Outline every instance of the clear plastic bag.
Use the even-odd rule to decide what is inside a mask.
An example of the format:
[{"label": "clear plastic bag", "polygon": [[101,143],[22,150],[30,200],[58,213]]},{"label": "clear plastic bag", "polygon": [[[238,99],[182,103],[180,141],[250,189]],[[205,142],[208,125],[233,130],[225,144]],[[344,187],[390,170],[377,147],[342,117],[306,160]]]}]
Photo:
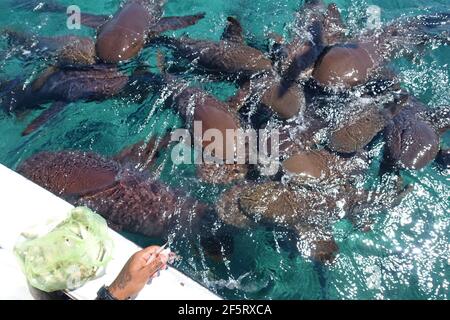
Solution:
[{"label": "clear plastic bag", "polygon": [[73,290],[82,286],[90,280],[100,275],[104,270],[112,257],[113,242],[109,235],[106,221],[86,207],[80,207],[72,210],[69,217],[46,235],[40,237],[29,239],[17,245],[14,250],[20,261],[24,272],[31,286],[46,292],[52,292],[60,290]]}]

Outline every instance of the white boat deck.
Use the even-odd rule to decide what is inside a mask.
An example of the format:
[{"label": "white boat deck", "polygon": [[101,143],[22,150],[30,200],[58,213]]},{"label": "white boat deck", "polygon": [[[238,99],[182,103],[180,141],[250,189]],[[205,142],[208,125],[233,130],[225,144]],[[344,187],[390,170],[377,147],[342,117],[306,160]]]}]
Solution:
[{"label": "white boat deck", "polygon": [[[73,206],[0,164],[0,282],[2,289],[0,293],[0,299],[28,300],[33,298],[29,291],[26,280],[12,251],[21,233],[37,226],[49,225],[55,225],[65,219]],[[161,271],[161,275],[157,278],[140,293],[137,300],[217,300],[221,298],[170,266],[168,270]],[[95,299],[97,291],[101,286],[110,284],[117,275],[130,256],[141,248],[110,229],[115,245],[113,259],[108,266],[105,275],[88,283],[83,287],[70,293],[75,299],[84,300]]]}]

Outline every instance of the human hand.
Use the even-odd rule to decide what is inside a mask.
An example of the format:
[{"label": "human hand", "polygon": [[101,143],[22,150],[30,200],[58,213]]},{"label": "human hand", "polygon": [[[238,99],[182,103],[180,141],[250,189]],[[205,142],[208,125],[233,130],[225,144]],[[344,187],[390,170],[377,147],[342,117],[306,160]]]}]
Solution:
[{"label": "human hand", "polygon": [[163,253],[158,254],[161,248],[157,246],[151,246],[136,253],[130,258],[118,276],[108,289],[111,295],[112,295],[119,300],[125,300],[131,297],[135,297],[142,290],[149,280],[157,275],[159,270],[166,268],[169,257]]}]

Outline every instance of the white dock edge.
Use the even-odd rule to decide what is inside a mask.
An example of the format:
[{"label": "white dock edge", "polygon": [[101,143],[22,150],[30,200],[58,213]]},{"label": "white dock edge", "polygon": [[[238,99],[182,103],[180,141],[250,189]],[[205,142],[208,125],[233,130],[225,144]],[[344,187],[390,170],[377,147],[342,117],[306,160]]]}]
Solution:
[{"label": "white dock edge", "polygon": [[[26,280],[12,251],[20,235],[24,231],[39,225],[50,223],[55,225],[65,219],[73,206],[0,164],[0,281],[2,289],[0,293],[0,299],[28,300],[33,299],[29,291]],[[165,271],[140,293],[137,300],[217,300],[221,298],[172,267]],[[83,287],[70,293],[75,299],[84,300],[90,300],[95,299],[97,291],[101,286],[110,284],[117,275],[131,255],[140,249],[134,244],[112,230],[110,230],[115,243],[113,259],[108,266],[105,275],[88,283]]]}]

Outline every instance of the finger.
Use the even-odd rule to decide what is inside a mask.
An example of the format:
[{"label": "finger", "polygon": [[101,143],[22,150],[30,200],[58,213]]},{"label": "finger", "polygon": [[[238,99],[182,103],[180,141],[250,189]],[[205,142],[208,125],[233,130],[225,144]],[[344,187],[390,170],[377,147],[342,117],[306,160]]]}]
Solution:
[{"label": "finger", "polygon": [[166,265],[168,262],[170,258],[171,257],[167,254],[161,254],[158,256],[160,260],[161,260],[164,265]]},{"label": "finger", "polygon": [[162,261],[160,256],[158,255],[159,256],[154,255],[156,256],[150,258],[150,259],[143,268],[146,273],[147,271],[149,276],[161,269],[162,266],[166,264],[164,261]]},{"label": "finger", "polygon": [[162,270],[166,270],[164,269],[168,266],[162,266],[160,270],[152,275],[150,279],[152,280],[156,278],[160,277],[161,273]]},{"label": "finger", "polygon": [[149,260],[151,256],[157,253],[160,249],[160,247],[158,246],[151,246],[141,250],[138,254],[141,256],[139,257],[145,259],[145,261]]},{"label": "finger", "polygon": [[168,264],[173,264],[178,258],[178,256],[173,252],[171,252],[168,257],[169,258],[168,260]]}]

